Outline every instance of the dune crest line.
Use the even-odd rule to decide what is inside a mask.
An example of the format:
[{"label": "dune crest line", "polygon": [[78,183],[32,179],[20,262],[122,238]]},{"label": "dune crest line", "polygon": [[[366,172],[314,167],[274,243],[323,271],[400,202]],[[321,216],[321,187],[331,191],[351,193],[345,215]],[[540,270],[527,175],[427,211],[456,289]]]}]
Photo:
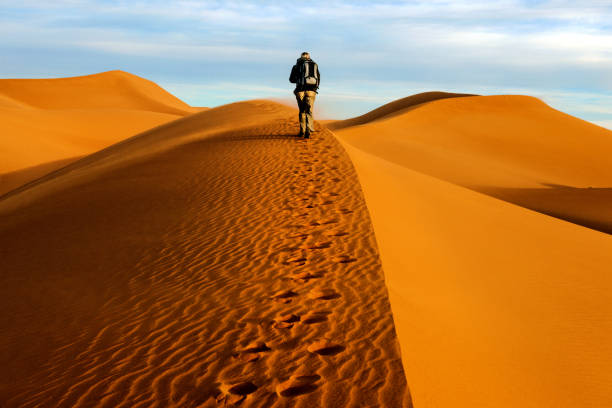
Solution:
[{"label": "dune crest line", "polygon": [[[291,135],[296,128],[295,111],[272,102],[236,103],[223,115],[244,127],[233,135],[225,126],[217,137],[188,137],[183,143],[120,163],[121,150],[146,147],[128,142],[111,151],[113,166],[86,165],[5,199],[9,222],[0,229],[1,252],[9,277],[0,292],[0,306],[11,311],[8,334],[1,339],[0,400],[8,406],[214,407],[219,405],[312,407],[411,406],[379,256],[367,210],[351,160],[329,131],[320,127],[312,141],[297,140]],[[198,114],[203,123],[218,114],[213,110]],[[236,118],[250,118],[248,129]],[[36,198],[18,201],[24,193]],[[18,360],[9,358],[16,353],[25,357]]]}]

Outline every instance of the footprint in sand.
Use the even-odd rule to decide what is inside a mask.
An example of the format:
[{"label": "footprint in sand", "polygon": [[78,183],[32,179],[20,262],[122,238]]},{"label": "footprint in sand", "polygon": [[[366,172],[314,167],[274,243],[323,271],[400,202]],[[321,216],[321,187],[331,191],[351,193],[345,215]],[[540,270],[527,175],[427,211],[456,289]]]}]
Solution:
[{"label": "footprint in sand", "polygon": [[223,385],[220,388],[220,394],[216,398],[217,403],[226,405],[228,404],[233,405],[237,405],[241,403],[245,400],[248,395],[256,391],[259,388],[251,382],[240,382],[238,383]]},{"label": "footprint in sand", "polygon": [[251,362],[259,360],[260,356],[260,353],[269,351],[272,349],[267,346],[265,342],[261,341],[255,341],[246,346],[245,348],[234,355],[234,357],[246,362]]},{"label": "footprint in sand", "polygon": [[345,350],[345,346],[325,340],[320,340],[313,343],[307,347],[307,350],[312,353],[326,356],[333,355],[337,354]]},{"label": "footprint in sand", "polygon": [[299,295],[291,290],[285,290],[278,292],[272,296],[272,299],[278,302],[283,303],[290,303],[295,296]]},{"label": "footprint in sand", "polygon": [[294,325],[296,323],[300,321],[300,316],[295,314],[284,314],[286,315],[281,315],[274,319],[274,327],[278,329],[291,329]]},{"label": "footprint in sand", "polygon": [[300,321],[300,316],[292,313],[288,313],[290,314],[283,314],[278,316],[273,320],[277,323],[294,323]]},{"label": "footprint in sand", "polygon": [[310,292],[308,296],[312,299],[321,300],[328,300],[335,299],[341,297],[341,295],[334,290],[332,289],[321,288],[317,289],[314,289]]},{"label": "footprint in sand", "polygon": [[348,232],[343,231],[339,230],[338,230],[334,231],[331,231],[326,234],[326,235],[332,237],[330,236],[339,237],[348,235]]},{"label": "footprint in sand", "polygon": [[321,224],[326,224],[324,225],[337,223],[340,221],[336,218],[330,218],[332,219],[328,219],[321,222]]},{"label": "footprint in sand", "polygon": [[318,375],[314,374],[315,375],[297,375],[291,376],[288,380],[281,383],[276,387],[277,394],[284,397],[291,397],[309,393],[315,391],[318,387],[317,382],[322,378]]},{"label": "footprint in sand", "polygon": [[327,321],[328,319],[327,315],[331,314],[329,313],[331,312],[323,311],[313,311],[303,316],[301,321],[306,324],[312,324],[321,323]]},{"label": "footprint in sand", "polygon": [[315,279],[320,278],[324,275],[321,273],[302,272],[300,273],[294,274],[290,276],[290,279],[296,281],[308,282],[311,279]]},{"label": "footprint in sand", "polygon": [[353,211],[349,209],[343,208],[336,211],[339,213],[344,214],[348,214],[353,213]]},{"label": "footprint in sand", "polygon": [[265,342],[261,341],[255,341],[250,343],[240,352],[247,353],[257,353],[262,352],[269,351],[272,349],[271,348],[267,346]]},{"label": "footprint in sand", "polygon": [[343,263],[351,263],[357,261],[357,259],[352,257],[348,255],[338,255],[333,258],[334,262]]},{"label": "footprint in sand", "polygon": [[308,260],[304,257],[291,257],[282,262],[283,264],[288,265],[293,264],[297,266],[301,266],[305,264],[307,261]]}]

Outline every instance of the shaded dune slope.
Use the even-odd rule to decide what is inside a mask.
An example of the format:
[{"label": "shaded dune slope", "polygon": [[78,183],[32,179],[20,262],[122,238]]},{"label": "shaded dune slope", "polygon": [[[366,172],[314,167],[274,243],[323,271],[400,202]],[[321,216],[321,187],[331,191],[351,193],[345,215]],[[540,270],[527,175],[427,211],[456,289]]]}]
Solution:
[{"label": "shaded dune slope", "polygon": [[237,403],[243,406],[398,406],[410,404],[384,281],[369,218],[352,164],[339,144],[326,129],[307,142],[289,136],[296,128],[295,111],[266,101],[253,101],[217,108],[178,120],[114,145],[0,198],[0,217],[9,221],[0,227],[0,248],[6,278],[0,290],[1,307],[13,313],[2,315],[2,327],[8,328],[0,339],[0,400],[7,406],[111,406],[115,407],[208,406]]},{"label": "shaded dune slope", "polygon": [[30,181],[42,175],[41,169],[51,170],[55,163],[64,163],[90,153],[140,132],[200,110],[189,106],[148,80],[120,71],[112,71],[81,77],[50,79],[0,79],[0,132],[3,136],[0,140],[0,194],[13,189],[18,181]]},{"label": "shaded dune slope", "polygon": [[415,109],[404,111],[358,126],[345,127],[336,131],[341,137],[360,148],[403,166],[543,213],[608,233],[612,233],[612,174],[609,170],[612,147],[612,132],[555,110],[536,98],[524,96],[501,95],[497,96],[476,96],[438,100],[420,105]]}]

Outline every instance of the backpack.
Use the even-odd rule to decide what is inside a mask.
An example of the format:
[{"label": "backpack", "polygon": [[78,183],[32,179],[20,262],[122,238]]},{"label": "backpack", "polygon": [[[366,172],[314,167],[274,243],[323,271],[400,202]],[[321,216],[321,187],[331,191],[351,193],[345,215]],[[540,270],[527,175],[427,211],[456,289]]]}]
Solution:
[{"label": "backpack", "polygon": [[298,64],[298,68],[297,83],[298,86],[311,86],[318,87],[319,79],[318,66],[314,61],[310,60],[306,60]]}]

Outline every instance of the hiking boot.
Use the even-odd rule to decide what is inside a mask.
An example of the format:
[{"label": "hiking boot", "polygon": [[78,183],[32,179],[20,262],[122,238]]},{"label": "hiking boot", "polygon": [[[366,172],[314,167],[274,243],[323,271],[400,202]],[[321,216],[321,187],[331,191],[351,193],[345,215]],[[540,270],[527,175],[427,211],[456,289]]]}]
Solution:
[{"label": "hiking boot", "polygon": [[305,139],[309,139],[310,137],[310,132],[311,131],[307,130],[304,135],[304,136]]},{"label": "hiking boot", "polygon": [[301,130],[297,136],[299,138],[305,137],[304,136],[304,134]]}]

